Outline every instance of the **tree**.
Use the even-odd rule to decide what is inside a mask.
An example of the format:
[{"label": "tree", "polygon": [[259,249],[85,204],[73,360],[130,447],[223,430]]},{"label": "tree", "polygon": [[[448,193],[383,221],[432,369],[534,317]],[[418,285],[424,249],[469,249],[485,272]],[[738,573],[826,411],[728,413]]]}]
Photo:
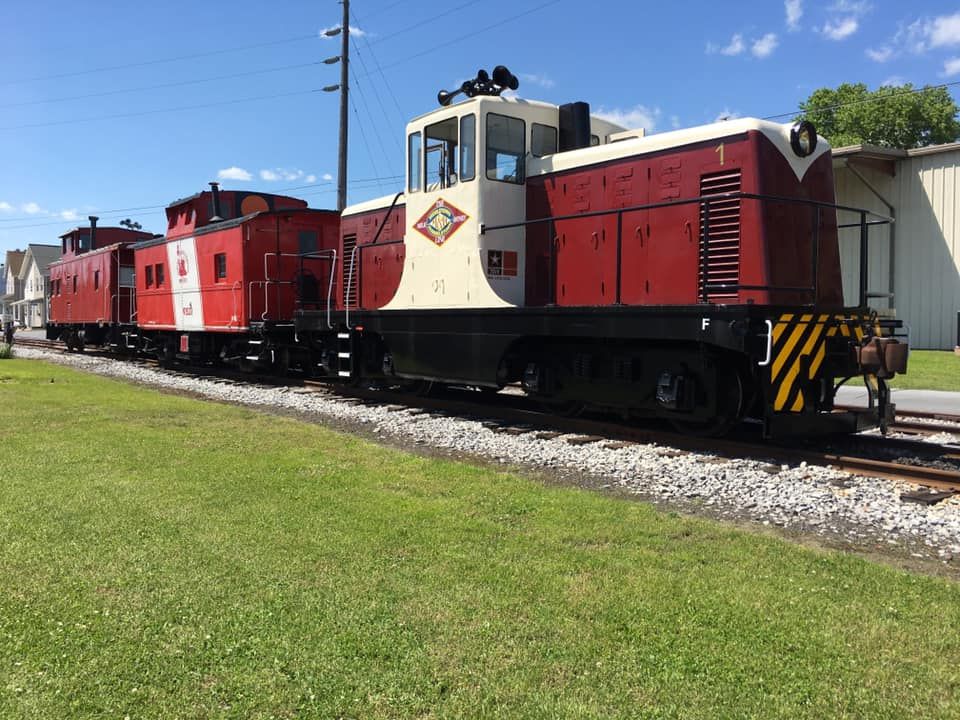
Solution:
[{"label": "tree", "polygon": [[821,88],[813,92],[799,107],[804,111],[800,118],[812,121],[820,134],[827,138],[834,147],[858,144],[867,144],[900,148],[914,148],[928,145],[954,142],[960,135],[960,122],[956,121],[960,109],[945,87],[926,87],[916,91],[910,83],[900,86],[883,86],[872,92],[862,83],[853,84],[843,83],[835,89]]}]

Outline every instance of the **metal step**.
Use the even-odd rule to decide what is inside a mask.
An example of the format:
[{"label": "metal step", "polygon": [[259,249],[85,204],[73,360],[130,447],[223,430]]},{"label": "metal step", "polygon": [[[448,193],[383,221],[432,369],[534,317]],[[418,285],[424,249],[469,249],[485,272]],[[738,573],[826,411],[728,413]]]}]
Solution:
[{"label": "metal step", "polygon": [[337,372],[340,377],[348,377],[352,376],[350,371],[341,370]]},{"label": "metal step", "polygon": [[338,357],[342,359],[348,359],[352,356],[350,352],[338,352]]},{"label": "metal step", "polygon": [[248,355],[244,357],[248,360],[255,361],[261,360],[259,355]]},{"label": "metal step", "polygon": [[342,340],[345,339],[350,339],[350,333],[338,332],[337,337]]}]

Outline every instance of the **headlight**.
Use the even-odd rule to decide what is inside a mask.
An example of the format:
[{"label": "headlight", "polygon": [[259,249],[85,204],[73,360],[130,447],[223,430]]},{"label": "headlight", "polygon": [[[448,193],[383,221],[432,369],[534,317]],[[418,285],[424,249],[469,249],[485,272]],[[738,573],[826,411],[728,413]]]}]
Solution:
[{"label": "headlight", "polygon": [[796,155],[800,157],[806,157],[810,155],[815,151],[817,143],[817,133],[815,127],[811,122],[805,120],[797,123],[791,128],[790,138],[791,146]]}]

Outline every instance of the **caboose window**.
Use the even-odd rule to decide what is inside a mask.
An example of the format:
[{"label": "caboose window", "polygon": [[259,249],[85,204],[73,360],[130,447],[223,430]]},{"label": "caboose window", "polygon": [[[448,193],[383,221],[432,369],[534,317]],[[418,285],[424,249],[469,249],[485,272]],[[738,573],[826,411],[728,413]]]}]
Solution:
[{"label": "caboose window", "polygon": [[458,179],[456,166],[458,139],[458,118],[450,118],[429,126],[425,130],[425,152],[426,186],[427,191],[449,187],[457,183]]},{"label": "caboose window", "polygon": [[525,122],[519,119],[488,112],[486,131],[486,175],[488,179],[519,184],[524,182],[525,132]]},{"label": "caboose window", "polygon": [[532,127],[531,142],[531,153],[536,157],[542,157],[557,152],[557,129],[551,126],[534,123]]},{"label": "caboose window", "polygon": [[94,270],[94,290],[98,290],[100,287],[100,270]]},{"label": "caboose window", "polygon": [[460,181],[467,181],[475,178],[476,154],[476,119],[475,115],[471,114],[460,118]]},{"label": "caboose window", "polygon": [[316,231],[302,230],[298,232],[298,242],[300,254],[304,254],[316,252],[318,248],[318,235]]},{"label": "caboose window", "polygon": [[156,283],[157,287],[163,286],[165,279],[165,271],[163,263],[158,263],[155,268],[156,278]]},{"label": "caboose window", "polygon": [[227,275],[227,258],[225,253],[219,253],[214,256],[215,264],[215,276],[217,280],[225,280]]},{"label": "caboose window", "polygon": [[145,268],[145,283],[147,288],[153,287],[153,266],[148,264]]},{"label": "caboose window", "polygon": [[72,291],[75,295],[77,292],[77,277],[75,274],[72,278]]},{"label": "caboose window", "polygon": [[86,252],[90,250],[90,234],[79,234],[79,242],[78,253]]},{"label": "caboose window", "polygon": [[417,192],[421,189],[422,178],[421,163],[421,137],[419,132],[415,132],[410,134],[408,138],[408,191],[412,193]]}]

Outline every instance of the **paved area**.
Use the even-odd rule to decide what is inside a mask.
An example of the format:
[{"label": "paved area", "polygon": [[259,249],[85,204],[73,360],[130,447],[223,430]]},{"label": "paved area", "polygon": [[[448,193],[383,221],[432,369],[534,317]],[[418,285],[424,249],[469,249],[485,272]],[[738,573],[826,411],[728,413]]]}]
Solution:
[{"label": "paved area", "polygon": [[[960,415],[960,393],[928,390],[896,390],[892,390],[892,399],[898,410],[909,412],[941,413],[956,415]],[[844,386],[838,391],[837,400],[839,404],[858,406],[867,406],[867,395],[865,387]]]}]

